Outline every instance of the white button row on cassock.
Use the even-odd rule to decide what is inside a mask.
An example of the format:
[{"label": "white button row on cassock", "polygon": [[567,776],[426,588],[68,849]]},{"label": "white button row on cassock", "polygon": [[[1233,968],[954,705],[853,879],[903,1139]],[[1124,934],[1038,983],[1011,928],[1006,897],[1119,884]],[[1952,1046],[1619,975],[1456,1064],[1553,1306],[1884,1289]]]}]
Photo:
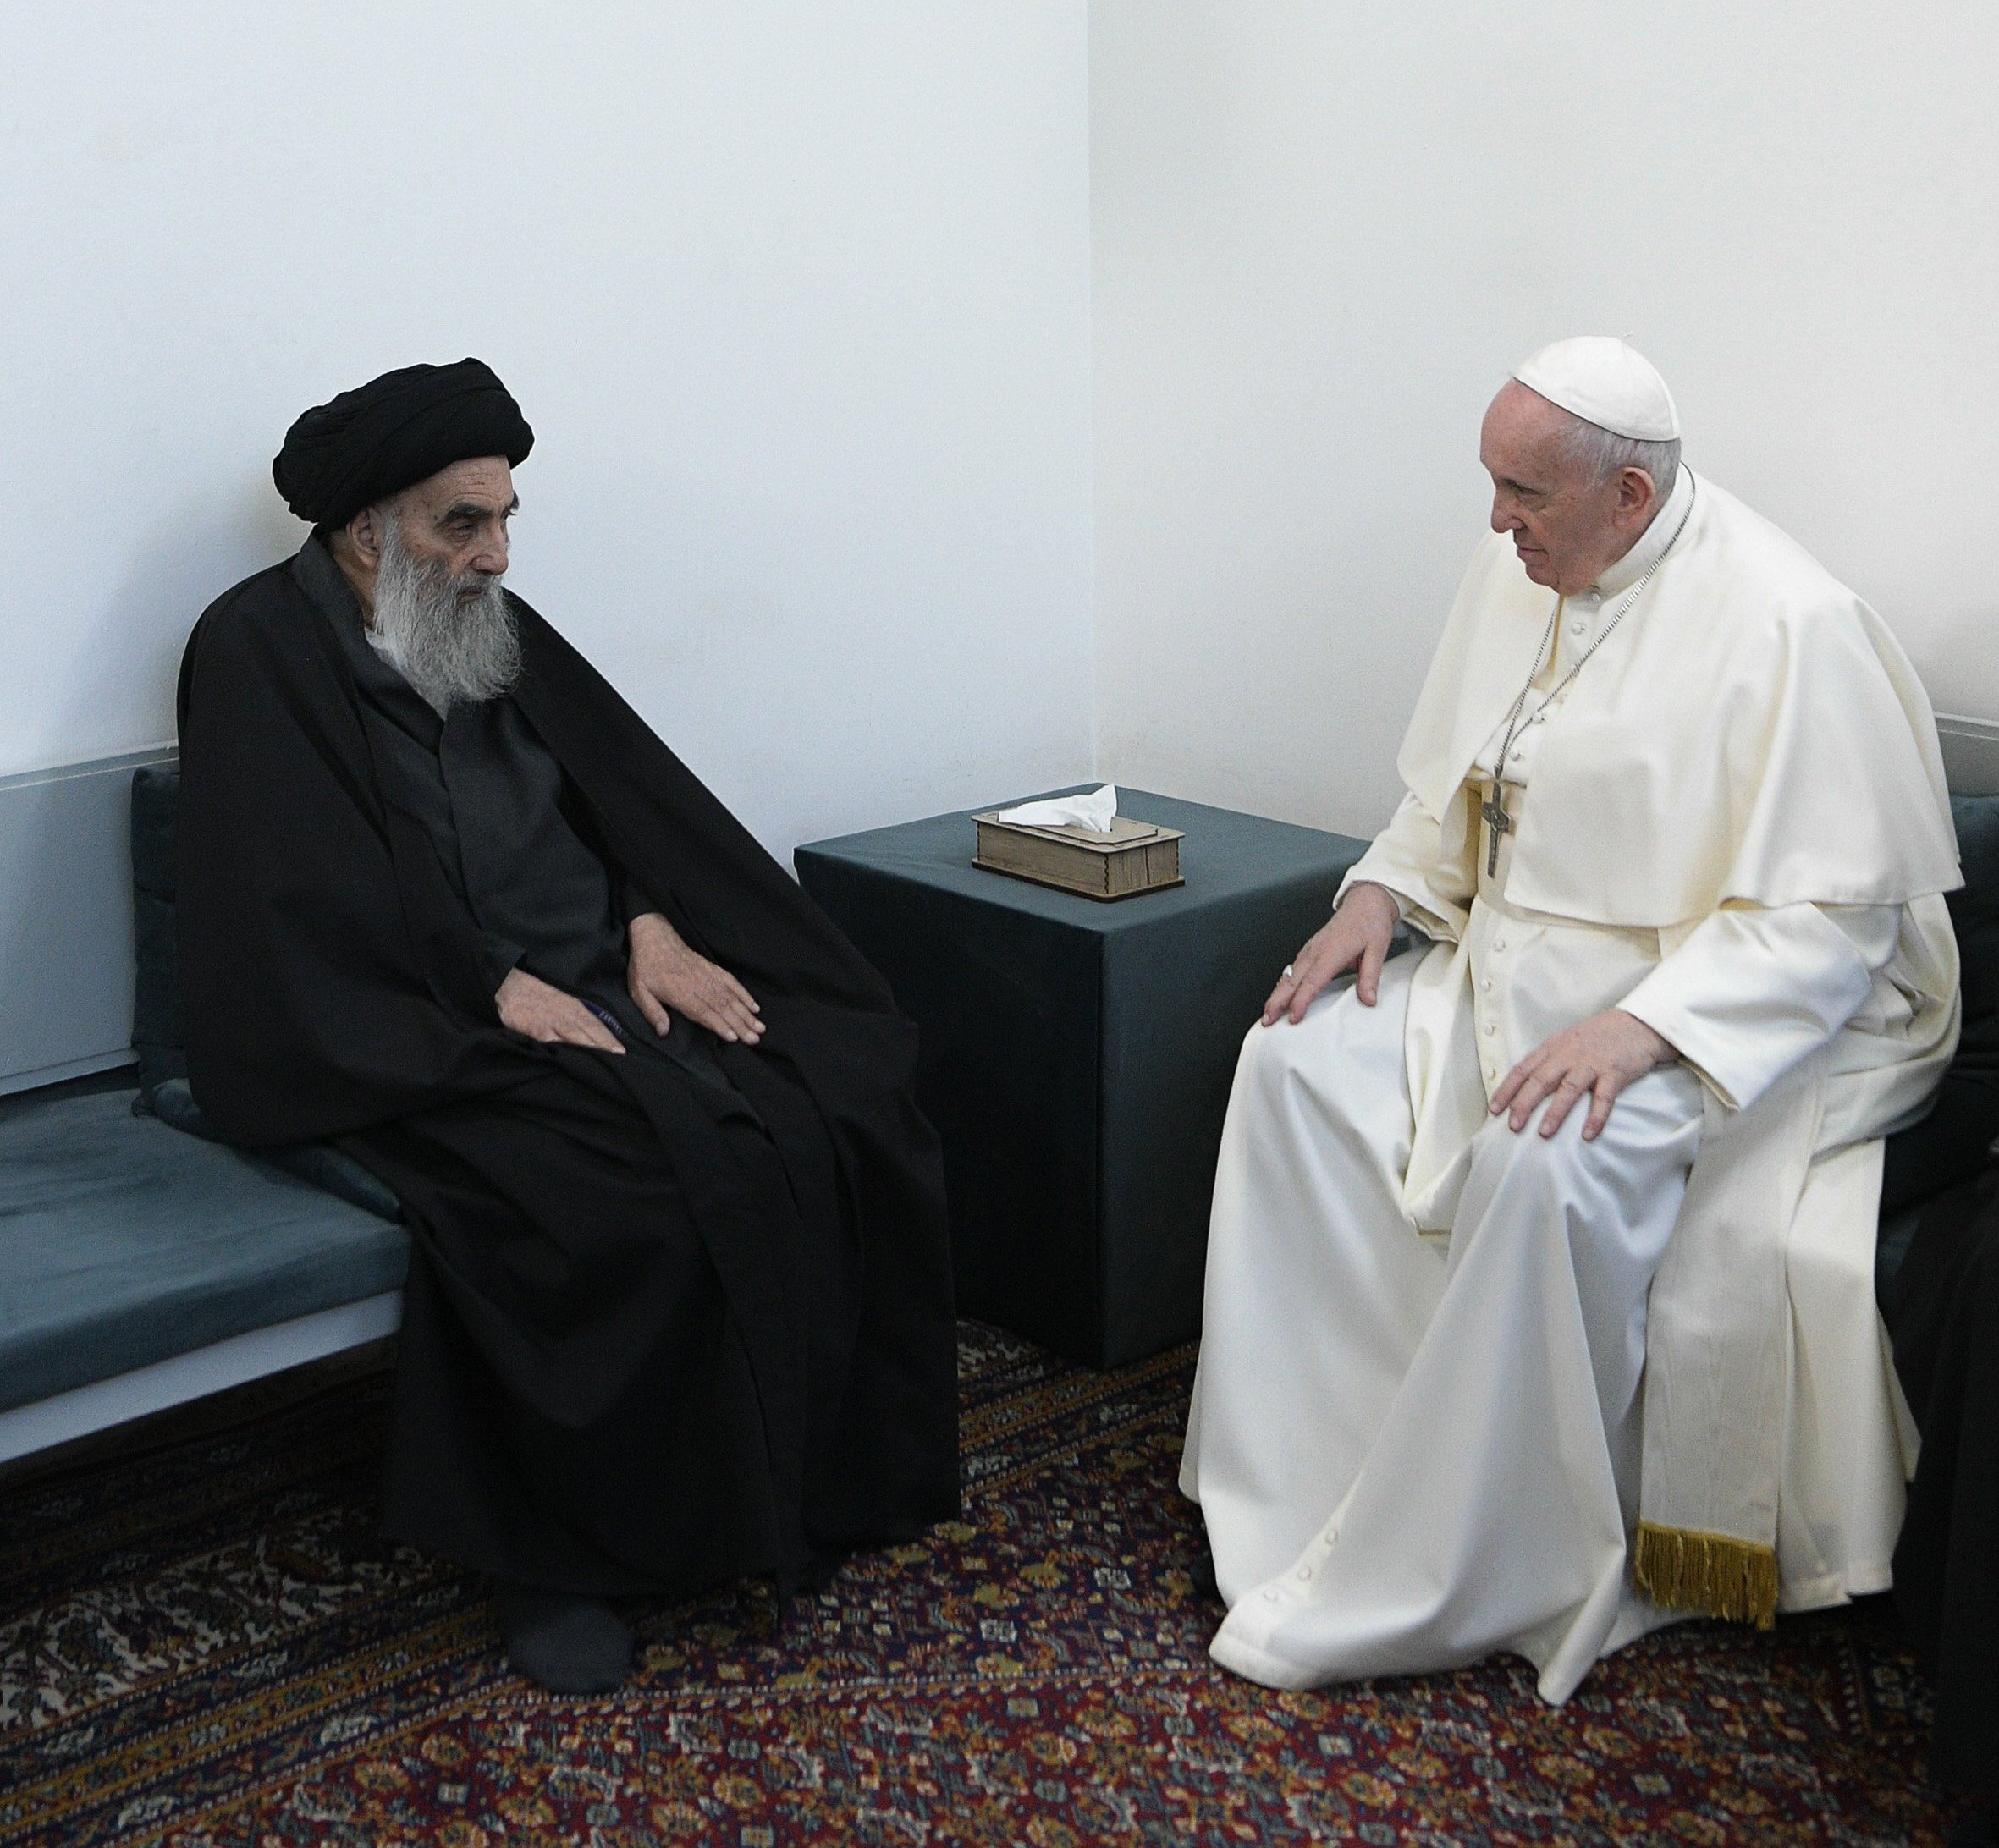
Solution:
[{"label": "white button row on cassock", "polygon": [[[1329,1551],[1338,1537],[1337,1525],[1331,1525],[1325,1529],[1322,1537],[1314,1543],[1315,1547]],[[1294,1570],[1293,1577],[1299,1581],[1308,1581],[1313,1576],[1313,1568],[1310,1561],[1300,1563]],[[1269,1603],[1280,1602],[1284,1588],[1275,1585],[1268,1585],[1262,1591],[1263,1600]]]}]

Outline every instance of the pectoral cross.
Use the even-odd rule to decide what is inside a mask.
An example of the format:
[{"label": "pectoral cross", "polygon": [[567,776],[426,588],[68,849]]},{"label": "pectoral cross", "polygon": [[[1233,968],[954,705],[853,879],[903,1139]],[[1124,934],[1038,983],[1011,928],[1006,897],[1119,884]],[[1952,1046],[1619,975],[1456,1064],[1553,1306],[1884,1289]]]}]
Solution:
[{"label": "pectoral cross", "polygon": [[1480,814],[1490,834],[1486,870],[1489,877],[1496,877],[1497,861],[1501,837],[1512,831],[1514,825],[1504,806],[1502,785],[1495,779],[1492,786],[1492,795],[1482,804]]}]

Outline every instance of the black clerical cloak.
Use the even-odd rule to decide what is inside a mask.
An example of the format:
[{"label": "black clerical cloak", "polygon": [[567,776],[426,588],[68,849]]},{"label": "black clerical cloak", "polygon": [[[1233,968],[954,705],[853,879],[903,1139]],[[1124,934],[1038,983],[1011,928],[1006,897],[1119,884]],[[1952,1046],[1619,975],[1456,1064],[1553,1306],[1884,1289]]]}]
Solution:
[{"label": "black clerical cloak", "polygon": [[939,1149],[911,1097],[916,1037],[879,979],[807,897],[585,661],[517,597],[524,670],[510,698],[562,770],[579,824],[607,862],[757,998],[768,1031],[756,1048],[714,1042],[713,1060],[676,1061],[642,1045],[623,1057],[529,1042],[500,1027],[480,930],[389,762],[380,714],[360,696],[343,624],[359,626],[359,608],[318,542],[234,588],[207,610],[189,641],[180,679],[179,952],[190,1082],[205,1113],[242,1145],[330,1140],[377,1173],[404,1201],[414,1245],[382,1514],[388,1532],[506,1578],[597,1594],[679,1592],[748,1572],[796,1579],[855,1546],[909,1535],[957,1509],[955,1336]]}]

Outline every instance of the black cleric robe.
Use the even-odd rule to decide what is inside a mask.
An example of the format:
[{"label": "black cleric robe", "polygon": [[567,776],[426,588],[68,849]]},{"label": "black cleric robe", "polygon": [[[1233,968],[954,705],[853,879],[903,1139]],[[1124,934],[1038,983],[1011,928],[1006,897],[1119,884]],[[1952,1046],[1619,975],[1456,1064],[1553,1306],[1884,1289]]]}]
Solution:
[{"label": "black cleric robe", "polygon": [[[222,597],[197,623],[181,668],[178,921],[190,1081],[205,1113],[242,1145],[330,1140],[380,1176],[404,1202],[413,1247],[381,1514],[387,1532],[505,1579],[596,1594],[675,1594],[747,1573],[796,1581],[856,1547],[909,1536],[957,1510],[955,1334],[939,1149],[911,1097],[916,1037],[877,976],[793,882],[574,650],[517,598],[524,671],[510,696],[440,719],[367,646],[357,600],[317,539]],[[653,909],[756,995],[768,1030],[757,1048],[728,1045],[679,1018],[660,1040],[624,990],[625,921]],[[531,1042],[499,1026],[494,990],[515,964],[587,1000],[619,1022],[626,1054]]]}]

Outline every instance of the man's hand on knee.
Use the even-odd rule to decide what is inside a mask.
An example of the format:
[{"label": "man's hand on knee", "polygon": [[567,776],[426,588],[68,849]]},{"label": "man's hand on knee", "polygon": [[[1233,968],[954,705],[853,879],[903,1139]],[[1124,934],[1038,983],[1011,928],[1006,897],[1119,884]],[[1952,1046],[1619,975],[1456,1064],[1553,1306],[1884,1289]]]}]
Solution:
[{"label": "man's hand on knee", "polygon": [[620,1054],[625,1050],[615,1034],[581,1001],[517,967],[509,971],[495,996],[502,1026],[529,1038],[543,1042],[571,1043]]},{"label": "man's hand on knee", "polygon": [[676,1010],[727,1041],[756,1046],[765,1031],[758,1004],[736,977],[692,949],[662,914],[647,912],[629,923],[628,989],[655,1031],[664,1035],[670,1028],[669,1009]]},{"label": "man's hand on knee", "polygon": [[1268,1027],[1286,1015],[1293,1024],[1302,1020],[1308,1008],[1329,984],[1351,969],[1357,969],[1356,991],[1364,1005],[1376,1004],[1380,975],[1400,915],[1398,902],[1385,887],[1363,881],[1350,888],[1331,920],[1309,939],[1275,987],[1262,1012],[1262,1024]]},{"label": "man's hand on knee", "polygon": [[1618,1093],[1639,1077],[1679,1056],[1674,1046],[1645,1023],[1620,1009],[1604,1011],[1550,1038],[1513,1068],[1492,1096],[1490,1109],[1495,1115],[1510,1110],[1510,1129],[1518,1133],[1544,1099],[1550,1100],[1540,1119],[1539,1132],[1545,1138],[1555,1135],[1578,1100],[1586,1093],[1592,1098],[1582,1134],[1585,1141],[1594,1141],[1605,1125]]}]

